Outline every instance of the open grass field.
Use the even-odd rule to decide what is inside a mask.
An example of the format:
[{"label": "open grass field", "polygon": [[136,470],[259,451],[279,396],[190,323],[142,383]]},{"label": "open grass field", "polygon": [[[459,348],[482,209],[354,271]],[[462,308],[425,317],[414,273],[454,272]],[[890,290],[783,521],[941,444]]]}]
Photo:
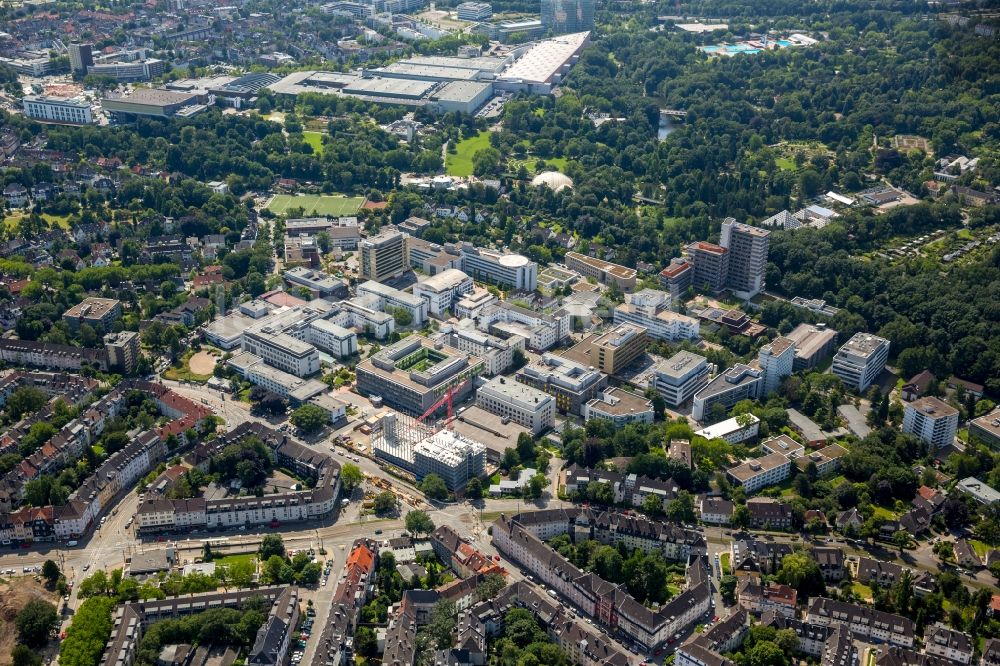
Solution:
[{"label": "open grass field", "polygon": [[856,581],[852,583],[852,589],[854,593],[864,600],[868,600],[872,599],[872,591],[870,587]]},{"label": "open grass field", "polygon": [[355,215],[364,202],[364,197],[331,196],[317,195],[275,195],[267,205],[268,210],[279,215],[284,215],[290,209],[302,207],[306,215],[331,216],[348,216]]},{"label": "open grass field", "polygon": [[[53,215],[44,213],[40,216],[52,227],[58,226],[65,230],[69,230],[68,216],[62,215]],[[6,216],[3,221],[3,229],[8,230],[13,229],[19,220],[28,215],[24,212],[18,212]]]},{"label": "open grass field", "polygon": [[303,136],[305,142],[311,146],[315,155],[322,155],[324,147],[322,139],[323,137],[323,133],[315,131],[304,131]]},{"label": "open grass field", "polygon": [[457,142],[455,153],[448,152],[446,156],[446,171],[449,176],[463,177],[472,175],[473,171],[472,157],[477,151],[489,147],[489,132],[484,131],[476,136]]},{"label": "open grass field", "polygon": [[540,159],[544,159],[546,166],[542,171],[557,171],[565,173],[565,171],[568,159],[564,157],[539,158],[534,156],[529,156],[522,159],[511,159],[508,163],[508,170],[512,173],[517,173],[522,165],[523,165],[530,176],[537,175],[538,171],[536,164]]},{"label": "open grass field", "polygon": [[203,383],[207,382],[212,376],[212,370],[215,364],[215,358],[202,351],[196,354],[190,350],[184,354],[176,365],[169,368],[162,373],[163,378],[174,381],[185,381]]}]

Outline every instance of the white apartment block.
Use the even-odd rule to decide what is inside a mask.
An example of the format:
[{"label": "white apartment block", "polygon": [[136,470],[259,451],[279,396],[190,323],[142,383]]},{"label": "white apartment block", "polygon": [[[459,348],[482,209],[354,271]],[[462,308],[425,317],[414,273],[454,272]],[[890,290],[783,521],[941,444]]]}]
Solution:
[{"label": "white apartment block", "polygon": [[670,358],[657,364],[651,377],[649,387],[657,391],[663,398],[667,405],[676,408],[687,402],[702,388],[707,385],[712,367],[705,357],[686,351],[681,351]]},{"label": "white apartment block", "polygon": [[457,18],[463,21],[478,22],[488,20],[492,15],[492,8],[490,4],[485,2],[474,2],[470,1],[461,3],[457,7]]},{"label": "white apartment block", "polygon": [[834,357],[831,372],[840,378],[848,388],[863,392],[875,381],[884,368],[889,354],[890,341],[874,335],[858,332],[840,348]]},{"label": "white apartment block", "polygon": [[904,410],[902,430],[919,438],[934,448],[939,449],[953,443],[958,430],[959,412],[949,404],[935,397],[924,397],[912,402],[904,403]]},{"label": "white apartment block", "polygon": [[616,325],[626,323],[642,326],[647,329],[647,335],[654,339],[670,341],[683,340],[696,340],[699,336],[700,324],[697,319],[670,310],[671,300],[669,293],[651,289],[644,289],[632,294],[626,294],[626,302],[618,305],[613,312],[613,320]]},{"label": "white apartment block", "polygon": [[792,374],[795,358],[795,345],[793,341],[787,338],[779,336],[770,343],[761,347],[758,353],[758,360],[763,371],[762,382],[760,396],[765,397],[777,391],[784,379]]},{"label": "white apartment block", "polygon": [[324,383],[314,379],[307,380],[278,369],[267,364],[258,356],[249,352],[241,352],[228,360],[227,365],[235,370],[243,377],[252,383],[261,386],[283,398],[292,400],[297,403],[301,403],[317,395],[325,393],[329,387]]},{"label": "white apartment block", "polygon": [[90,103],[73,99],[45,96],[27,96],[22,99],[25,116],[37,120],[60,124],[75,124],[80,125],[93,123],[93,117]]},{"label": "white apartment block", "polygon": [[533,436],[555,427],[556,402],[554,397],[542,391],[505,377],[496,377],[488,382],[477,391],[476,404],[489,412],[500,416],[529,429]]},{"label": "white apartment block", "polygon": [[780,453],[770,453],[762,457],[746,461],[728,470],[727,475],[730,479],[744,488],[747,494],[752,494],[764,488],[782,483],[790,476],[792,464],[788,457]]},{"label": "white apartment block", "polygon": [[519,254],[508,254],[476,247],[466,242],[461,245],[460,250],[463,271],[476,279],[511,288],[518,291],[532,291],[536,289],[538,268],[536,263]]},{"label": "white apartment block", "polygon": [[914,646],[914,622],[906,617],[853,604],[820,597],[810,598],[806,619],[808,623],[823,626],[833,626],[837,624],[845,624],[855,635],[878,642],[884,642],[908,648]]},{"label": "white apartment block", "polygon": [[926,628],[924,638],[925,653],[959,664],[970,664],[973,656],[973,641],[969,635],[949,628],[940,621]]},{"label": "white apartment block", "polygon": [[445,345],[476,356],[482,359],[485,365],[485,374],[492,376],[502,373],[513,364],[514,354],[515,349],[524,350],[525,344],[524,338],[515,335],[506,340],[478,331],[474,328],[461,325],[457,326],[447,324],[441,327],[441,335],[437,338]]},{"label": "white apartment block", "polygon": [[429,313],[437,317],[446,317],[458,299],[474,290],[474,281],[462,271],[452,269],[448,269],[414,285],[412,289],[414,296],[421,298],[427,302]]},{"label": "white apartment block", "polygon": [[412,326],[418,328],[424,325],[428,316],[428,302],[422,298],[385,285],[370,279],[357,287],[357,295],[362,296],[372,296],[377,298],[379,308],[384,312],[394,308],[401,308],[408,311],[412,318]]}]

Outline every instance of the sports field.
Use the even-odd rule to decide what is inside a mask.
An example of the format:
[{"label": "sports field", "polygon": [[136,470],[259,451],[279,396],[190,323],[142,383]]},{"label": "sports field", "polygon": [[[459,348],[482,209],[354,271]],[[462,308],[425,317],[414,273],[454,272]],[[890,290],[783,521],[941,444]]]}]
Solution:
[{"label": "sports field", "polygon": [[301,207],[306,215],[329,216],[348,216],[355,215],[365,201],[364,197],[329,196],[319,195],[275,195],[267,205],[267,209],[278,215],[284,215],[288,210]]},{"label": "sports field", "polygon": [[456,144],[456,153],[446,153],[446,171],[448,175],[459,177],[470,176],[473,172],[472,158],[477,151],[489,147],[489,132],[485,131],[476,136],[461,141]]}]

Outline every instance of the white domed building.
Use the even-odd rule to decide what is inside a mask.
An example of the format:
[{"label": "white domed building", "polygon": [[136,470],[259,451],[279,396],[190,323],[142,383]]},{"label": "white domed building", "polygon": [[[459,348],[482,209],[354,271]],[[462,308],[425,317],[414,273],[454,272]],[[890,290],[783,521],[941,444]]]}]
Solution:
[{"label": "white domed building", "polygon": [[548,171],[539,174],[530,182],[533,187],[545,186],[556,192],[558,192],[564,189],[573,187],[573,180],[564,174],[556,171]]}]

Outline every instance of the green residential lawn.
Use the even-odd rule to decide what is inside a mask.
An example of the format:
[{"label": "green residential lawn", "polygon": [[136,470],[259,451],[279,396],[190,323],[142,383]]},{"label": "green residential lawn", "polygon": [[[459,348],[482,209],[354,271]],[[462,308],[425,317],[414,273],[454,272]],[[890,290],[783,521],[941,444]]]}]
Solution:
[{"label": "green residential lawn", "polygon": [[[44,213],[40,216],[52,227],[57,226],[65,230],[69,230],[68,215],[53,215]],[[27,213],[21,212],[17,212],[5,217],[3,221],[3,229],[9,230],[13,229],[17,222],[27,215]]]},{"label": "green residential lawn", "polygon": [[878,519],[889,520],[893,520],[896,518],[896,514],[888,509],[884,507],[875,505],[874,508],[874,517]]},{"label": "green residential lawn", "polygon": [[311,146],[315,155],[322,155],[324,147],[322,139],[323,137],[323,133],[314,131],[303,131],[303,137],[306,143]]},{"label": "green residential lawn", "polygon": [[300,207],[304,209],[305,215],[334,216],[334,217],[355,215],[365,201],[364,197],[349,197],[341,195],[334,196],[316,195],[275,195],[267,205],[268,210],[279,215],[285,214],[288,210]]},{"label": "green residential lawn", "polygon": [[483,131],[476,136],[457,142],[455,153],[448,152],[446,156],[446,171],[448,175],[460,177],[469,176],[473,173],[472,157],[476,152],[490,146],[489,141],[489,131]]},{"label": "green residential lawn", "polygon": [[972,539],[969,543],[980,558],[985,558],[991,549],[988,545],[981,541]]},{"label": "green residential lawn", "polygon": [[870,587],[861,583],[857,582],[852,582],[852,589],[854,593],[864,600],[868,600],[872,599],[872,591]]},{"label": "green residential lawn", "polygon": [[720,554],[720,564],[723,575],[727,575],[731,573],[730,560],[730,552]]},{"label": "green residential lawn", "polygon": [[220,558],[215,558],[213,561],[217,567],[224,566],[231,566],[238,563],[245,562],[252,563],[256,561],[256,556],[250,552],[245,554],[230,555]]}]

